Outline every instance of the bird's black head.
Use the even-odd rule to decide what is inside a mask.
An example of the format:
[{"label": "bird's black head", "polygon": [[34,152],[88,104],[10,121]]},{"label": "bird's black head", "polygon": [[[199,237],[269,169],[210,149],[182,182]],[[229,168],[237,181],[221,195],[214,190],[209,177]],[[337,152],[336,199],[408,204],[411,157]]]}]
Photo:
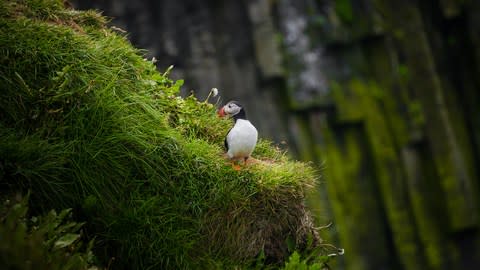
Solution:
[{"label": "bird's black head", "polygon": [[226,115],[231,116],[236,121],[239,119],[247,119],[246,117],[246,113],[242,105],[236,101],[230,101],[224,106],[219,110],[219,115],[223,116]]}]

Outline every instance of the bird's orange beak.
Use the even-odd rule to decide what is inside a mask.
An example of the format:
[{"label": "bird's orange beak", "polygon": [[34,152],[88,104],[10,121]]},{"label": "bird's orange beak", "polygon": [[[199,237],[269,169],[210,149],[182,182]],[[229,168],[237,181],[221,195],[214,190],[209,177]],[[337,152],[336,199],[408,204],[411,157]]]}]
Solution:
[{"label": "bird's orange beak", "polygon": [[219,109],[217,113],[219,117],[224,117],[225,115],[224,108],[222,107],[223,108]]}]

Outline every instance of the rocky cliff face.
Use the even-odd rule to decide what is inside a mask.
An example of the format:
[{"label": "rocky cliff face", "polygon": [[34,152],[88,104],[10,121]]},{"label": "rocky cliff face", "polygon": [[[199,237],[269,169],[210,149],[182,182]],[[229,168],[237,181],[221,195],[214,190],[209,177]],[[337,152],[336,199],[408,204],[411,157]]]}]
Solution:
[{"label": "rocky cliff face", "polygon": [[298,157],[325,165],[324,173],[328,199],[339,245],[346,248],[344,266],[349,269],[469,269],[480,264],[479,212],[480,124],[480,95],[477,90],[480,86],[480,4],[476,1],[434,0],[430,1],[334,0],[321,1],[301,0],[196,1],[192,0],[134,1],[79,1],[78,8],[98,8],[114,18],[113,24],[128,31],[134,44],[149,51],[149,55],[157,57],[160,70],[175,64],[174,76],[186,78],[185,95],[192,91],[202,99],[212,87],[220,88],[223,101],[234,98],[245,103],[250,116],[264,137],[287,141]]}]

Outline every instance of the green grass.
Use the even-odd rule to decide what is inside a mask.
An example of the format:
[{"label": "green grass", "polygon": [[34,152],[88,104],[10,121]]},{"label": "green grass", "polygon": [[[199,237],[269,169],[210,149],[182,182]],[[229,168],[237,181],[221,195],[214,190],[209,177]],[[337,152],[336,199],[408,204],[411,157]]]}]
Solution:
[{"label": "green grass", "polygon": [[262,161],[239,172],[233,170],[223,157],[223,139],[232,121],[217,118],[213,104],[198,101],[194,96],[183,98],[178,96],[182,81],[172,82],[167,75],[159,73],[151,62],[143,59],[145,53],[132,47],[125,38],[106,26],[106,20],[95,12],[82,12],[64,9],[61,1],[46,0],[12,1],[0,0],[0,163],[0,185],[10,191],[31,190],[31,210],[38,213],[54,209],[73,208],[76,217],[86,221],[86,235],[96,239],[95,254],[106,265],[110,262],[115,269],[214,268],[249,267],[262,253],[267,263],[281,264],[292,250],[287,247],[288,240],[298,249],[305,248],[309,235],[319,239],[303,203],[306,189],[314,185],[316,174],[309,165],[291,160],[267,141],[261,140],[253,156]]}]

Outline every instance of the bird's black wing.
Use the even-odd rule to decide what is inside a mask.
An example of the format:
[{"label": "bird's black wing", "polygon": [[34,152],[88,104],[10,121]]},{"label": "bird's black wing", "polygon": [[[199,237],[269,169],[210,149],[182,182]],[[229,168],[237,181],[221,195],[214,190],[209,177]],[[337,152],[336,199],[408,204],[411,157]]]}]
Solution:
[{"label": "bird's black wing", "polygon": [[228,153],[229,147],[227,139],[228,135],[232,129],[232,128],[227,132],[227,136],[226,134],[224,141],[224,142],[225,149]]}]

